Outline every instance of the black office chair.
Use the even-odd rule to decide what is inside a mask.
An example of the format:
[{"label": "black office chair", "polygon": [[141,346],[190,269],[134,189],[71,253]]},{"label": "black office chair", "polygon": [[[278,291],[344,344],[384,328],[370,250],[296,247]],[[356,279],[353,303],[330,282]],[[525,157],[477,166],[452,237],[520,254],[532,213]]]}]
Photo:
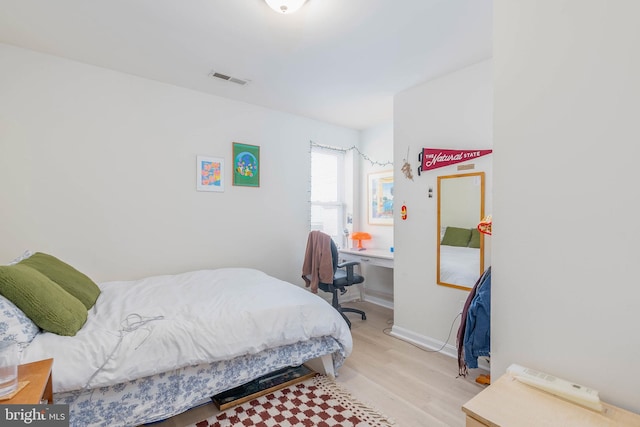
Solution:
[{"label": "black office chair", "polygon": [[361,315],[362,320],[366,320],[366,315],[364,311],[352,308],[342,307],[339,301],[339,297],[338,293],[343,294],[347,292],[346,287],[364,282],[364,277],[354,272],[354,266],[361,264],[356,261],[351,261],[342,263],[338,263],[339,255],[335,242],[331,239],[331,250],[333,265],[333,269],[334,273],[333,282],[329,284],[320,282],[318,286],[323,291],[332,293],[332,305],[342,316],[351,329],[351,323],[344,313],[347,312],[356,313]]}]

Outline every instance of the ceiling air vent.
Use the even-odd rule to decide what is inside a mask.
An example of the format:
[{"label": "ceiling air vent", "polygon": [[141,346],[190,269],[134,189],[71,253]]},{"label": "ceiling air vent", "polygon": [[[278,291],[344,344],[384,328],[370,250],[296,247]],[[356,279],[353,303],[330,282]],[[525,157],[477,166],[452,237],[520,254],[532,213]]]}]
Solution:
[{"label": "ceiling air vent", "polygon": [[235,77],[229,76],[215,71],[210,73],[210,76],[214,78],[223,80],[241,85],[245,85],[250,81],[248,80],[240,79]]}]

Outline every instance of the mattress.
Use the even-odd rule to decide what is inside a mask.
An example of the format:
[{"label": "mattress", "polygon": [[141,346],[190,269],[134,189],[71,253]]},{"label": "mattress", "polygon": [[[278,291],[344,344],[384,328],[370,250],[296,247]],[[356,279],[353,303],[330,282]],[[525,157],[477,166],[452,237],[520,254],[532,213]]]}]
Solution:
[{"label": "mattress", "polygon": [[319,297],[297,286],[280,280],[254,269],[227,268],[212,270],[203,270],[168,276],[157,276],[134,281],[117,281],[100,284],[101,294],[89,313],[87,321],[75,337],[66,337],[47,332],[39,334],[23,352],[23,363],[53,356],[55,361],[53,386],[54,392],[60,392],[113,385],[183,367],[224,360],[317,337],[330,336],[340,342],[342,355],[347,358],[353,347],[348,327],[337,311]]},{"label": "mattress", "polygon": [[440,281],[444,283],[457,285],[472,288],[480,276],[480,249],[474,248],[444,245],[440,245]]}]

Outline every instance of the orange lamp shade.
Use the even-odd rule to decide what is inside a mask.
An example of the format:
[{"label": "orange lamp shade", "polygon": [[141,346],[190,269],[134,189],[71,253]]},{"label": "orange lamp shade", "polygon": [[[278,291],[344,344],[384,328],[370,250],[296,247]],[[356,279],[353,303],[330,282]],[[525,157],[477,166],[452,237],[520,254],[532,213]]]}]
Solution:
[{"label": "orange lamp shade", "polygon": [[362,251],[364,248],[362,245],[362,240],[370,240],[372,236],[368,233],[364,232],[354,232],[351,237],[352,240],[357,240],[358,242],[357,248]]}]

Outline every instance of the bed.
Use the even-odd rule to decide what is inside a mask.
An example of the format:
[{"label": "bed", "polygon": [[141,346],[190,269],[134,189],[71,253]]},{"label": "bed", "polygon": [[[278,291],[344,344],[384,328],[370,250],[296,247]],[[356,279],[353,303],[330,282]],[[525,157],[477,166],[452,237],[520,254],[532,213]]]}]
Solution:
[{"label": "bed", "polygon": [[472,288],[480,276],[480,249],[476,248],[456,246],[452,246],[440,244],[440,281],[445,283],[458,285]]},{"label": "bed", "polygon": [[[312,361],[331,374],[341,366],[352,350],[352,338],[348,327],[338,312],[324,300],[300,287],[275,278],[255,269],[241,268],[223,268],[214,270],[202,270],[130,281],[115,281],[98,284],[100,294],[87,312],[86,320],[74,336],[66,336],[31,328],[24,319],[17,320],[8,315],[9,298],[0,285],[0,292],[5,296],[0,327],[6,329],[7,322],[21,325],[16,338],[22,348],[22,363],[54,357],[53,374],[54,403],[69,404],[71,426],[130,426],[162,420],[205,402],[214,395],[279,369]],[[14,317],[21,316],[16,303]],[[20,335],[33,336],[28,343]],[[5,331],[3,340],[12,336]],[[5,270],[0,270],[0,283]]]},{"label": "bed", "polygon": [[481,273],[480,268],[481,235],[477,228],[473,228],[450,226],[441,226],[440,231],[439,257],[438,274],[438,282],[441,283],[472,288],[475,284]]}]

